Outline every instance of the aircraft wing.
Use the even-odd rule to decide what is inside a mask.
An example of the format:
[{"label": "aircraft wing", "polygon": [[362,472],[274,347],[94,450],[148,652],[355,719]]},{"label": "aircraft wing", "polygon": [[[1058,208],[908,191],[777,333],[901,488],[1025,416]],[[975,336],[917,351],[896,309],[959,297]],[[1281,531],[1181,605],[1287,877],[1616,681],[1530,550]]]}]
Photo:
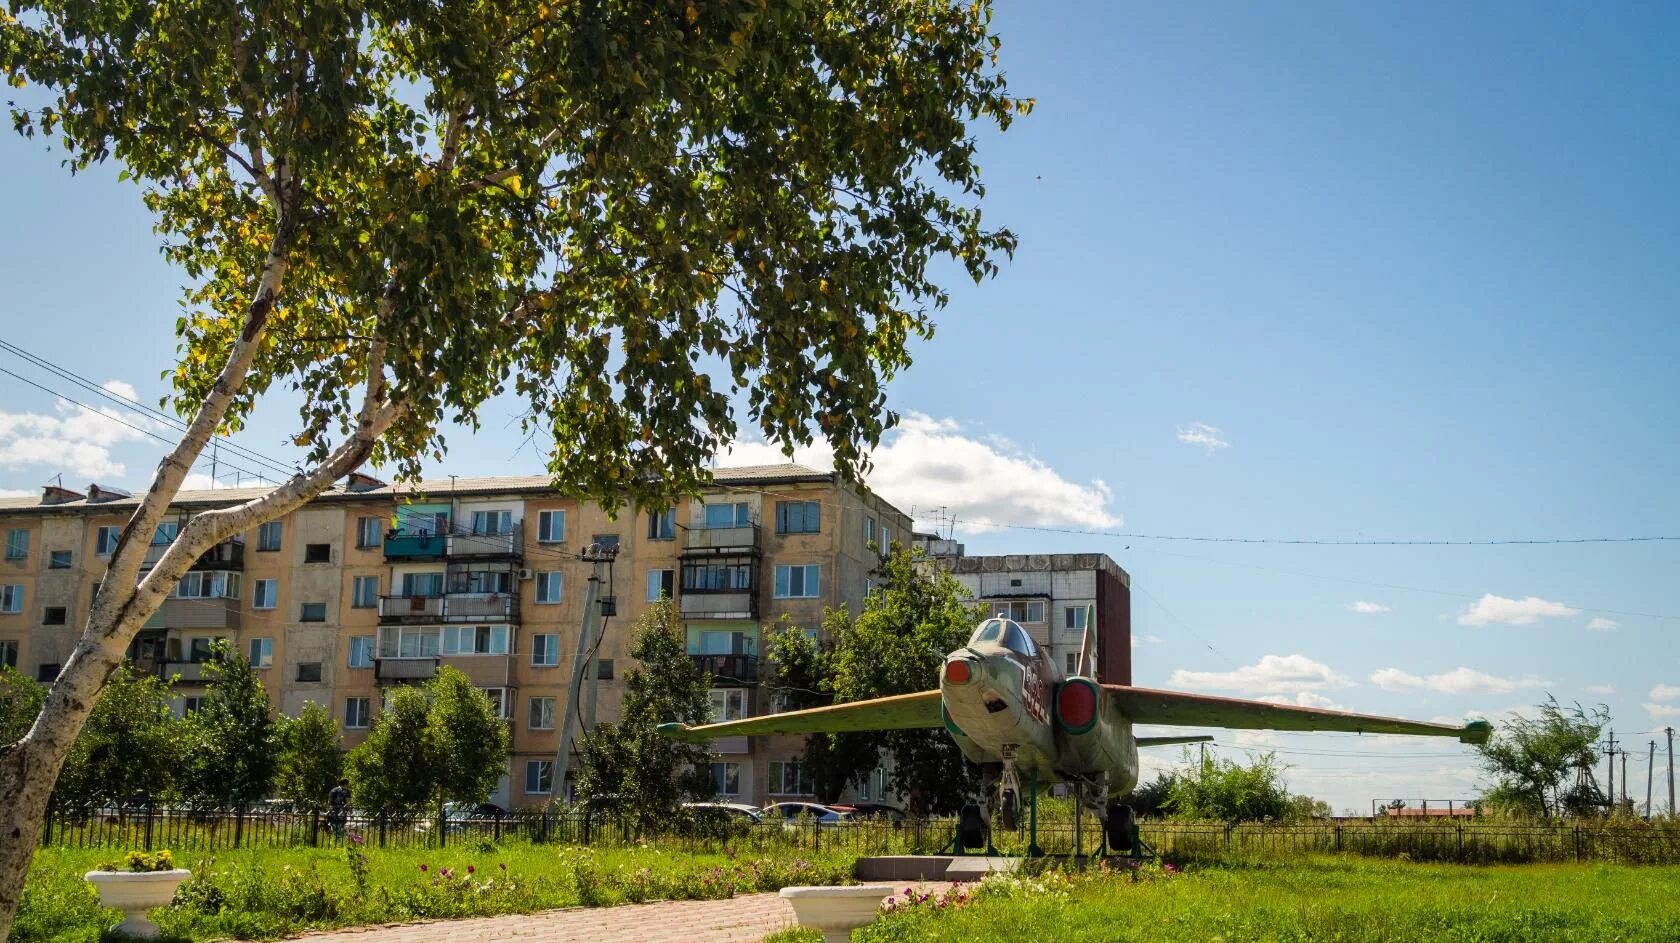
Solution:
[{"label": "aircraft wing", "polygon": [[1139,737],[1135,741],[1138,748],[1210,742],[1214,740],[1214,736],[1208,735],[1193,736]]},{"label": "aircraft wing", "polygon": [[1473,721],[1463,727],[1348,712],[1198,694],[1104,684],[1104,695],[1133,723],[1148,724],[1299,731],[1329,731],[1457,737],[1461,743],[1482,744],[1490,737],[1492,728],[1486,720]]},{"label": "aircraft wing", "polygon": [[658,732],[675,739],[697,743],[705,743],[720,737],[774,734],[831,733],[943,727],[941,693],[937,690],[865,700],[697,726],[675,723],[660,724]]}]

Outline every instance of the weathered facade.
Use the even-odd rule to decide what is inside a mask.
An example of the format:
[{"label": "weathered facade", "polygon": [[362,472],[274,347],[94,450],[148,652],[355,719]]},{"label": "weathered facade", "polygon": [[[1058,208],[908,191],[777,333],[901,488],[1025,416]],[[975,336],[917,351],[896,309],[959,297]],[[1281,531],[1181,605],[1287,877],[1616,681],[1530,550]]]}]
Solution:
[{"label": "weathered facade", "polygon": [[[616,718],[633,622],[654,599],[671,597],[684,617],[689,653],[714,676],[713,711],[720,718],[769,711],[759,663],[765,632],[783,617],[815,630],[825,607],[860,607],[878,560],[876,547],[911,534],[907,515],[875,496],[838,483],[834,475],[794,465],[722,469],[704,496],[661,514],[611,515],[593,503],[559,497],[543,477],[464,478],[396,488],[358,475],[285,518],[245,533],[205,554],[136,639],[129,653],[137,667],[177,679],[178,708],[190,711],[202,693],[211,642],[223,638],[258,666],[277,709],[293,715],[311,700],[329,708],[342,724],[347,747],[360,741],[377,715],[384,687],[424,680],[445,664],[461,669],[500,706],[513,734],[508,772],[494,800],[516,806],[546,802],[565,786],[551,781],[591,564],[577,559],[580,548],[617,546],[606,590],[617,604],[593,667],[600,679],[598,719]],[[55,487],[40,498],[0,499],[0,526],[8,549],[0,564],[0,662],[45,681],[55,677],[80,630],[117,535],[135,506],[132,496],[93,485],[85,494]],[[762,803],[805,792],[797,738],[745,738],[714,744],[721,758],[713,773],[723,797]],[[254,497],[258,488],[180,493],[173,521],[157,534],[154,560],[192,513]]]}]

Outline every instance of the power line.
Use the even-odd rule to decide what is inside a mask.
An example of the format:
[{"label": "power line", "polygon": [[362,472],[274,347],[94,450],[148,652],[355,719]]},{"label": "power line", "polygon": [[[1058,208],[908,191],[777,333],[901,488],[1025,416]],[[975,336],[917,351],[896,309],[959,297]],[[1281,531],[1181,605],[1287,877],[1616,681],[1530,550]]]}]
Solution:
[{"label": "power line", "polygon": [[1680,541],[1680,535],[1659,535],[1608,537],[1458,540],[1435,539],[1322,539],[1300,538],[1260,538],[1215,536],[1152,534],[1038,526],[1019,524],[1000,523],[992,525],[1006,529],[1141,540],[1234,544],[1320,546],[1508,546],[1630,543]]},{"label": "power line", "polygon": [[[84,376],[23,349],[0,338],[0,347],[34,365],[125,408],[140,413],[150,419],[164,423],[179,431],[186,432],[189,426],[178,418],[119,393],[112,391]],[[268,466],[284,478],[297,473],[296,466],[288,467],[285,462],[235,443],[227,436],[218,434],[214,437],[226,448],[256,463]]]}]

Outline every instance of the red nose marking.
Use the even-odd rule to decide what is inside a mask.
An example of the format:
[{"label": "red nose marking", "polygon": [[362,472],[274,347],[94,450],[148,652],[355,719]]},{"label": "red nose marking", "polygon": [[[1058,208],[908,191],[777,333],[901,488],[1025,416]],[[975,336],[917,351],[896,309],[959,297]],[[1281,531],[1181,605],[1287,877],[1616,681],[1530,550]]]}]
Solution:
[{"label": "red nose marking", "polygon": [[955,684],[966,684],[970,679],[970,666],[966,660],[960,659],[947,662],[945,676],[947,682]]},{"label": "red nose marking", "polygon": [[1062,685],[1057,692],[1056,701],[1057,714],[1064,726],[1076,729],[1086,727],[1094,719],[1096,707],[1094,693],[1088,684],[1078,683],[1068,683]]}]

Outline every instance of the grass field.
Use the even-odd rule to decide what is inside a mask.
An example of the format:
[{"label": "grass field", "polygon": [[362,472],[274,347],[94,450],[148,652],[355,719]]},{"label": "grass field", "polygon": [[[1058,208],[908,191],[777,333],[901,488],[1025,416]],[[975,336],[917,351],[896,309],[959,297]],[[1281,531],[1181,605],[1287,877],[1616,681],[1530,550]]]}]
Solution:
[{"label": "grass field", "polygon": [[[177,865],[193,869],[195,878],[180,889],[175,905],[151,913],[171,940],[270,939],[306,930],[418,919],[521,913],[574,905],[602,906],[649,899],[712,899],[792,885],[840,883],[849,879],[856,856],[842,852],[773,856],[671,853],[647,847],[600,850],[521,844],[452,847],[446,850],[406,849],[379,850],[271,849],[176,855]],[[101,908],[83,875],[102,861],[120,856],[108,850],[38,850],[9,943],[93,943],[121,918],[116,911]]]},{"label": "grass field", "polygon": [[[1059,943],[1217,941],[1224,943],[1387,943],[1391,941],[1450,941],[1456,943],[1680,941],[1680,868],[1642,868],[1608,865],[1451,866],[1338,858],[1191,867],[1175,875],[1151,868],[1136,882],[1126,875],[1050,876],[987,882],[968,904],[940,909],[929,903],[903,908],[853,935],[856,943],[1018,943],[1023,940],[1053,940]],[[767,943],[809,943],[820,938],[807,930],[774,935]]]}]

